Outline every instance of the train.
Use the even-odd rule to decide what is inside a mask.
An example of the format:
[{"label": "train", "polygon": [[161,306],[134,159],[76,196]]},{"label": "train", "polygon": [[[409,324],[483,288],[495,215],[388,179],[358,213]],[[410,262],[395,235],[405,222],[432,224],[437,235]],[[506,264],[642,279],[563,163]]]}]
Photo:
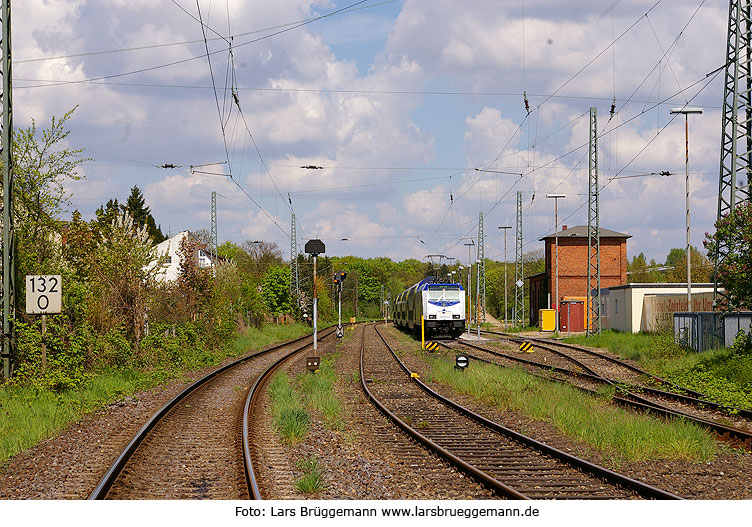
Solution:
[{"label": "train", "polygon": [[447,334],[455,338],[463,333],[465,327],[466,297],[464,289],[461,284],[444,282],[437,277],[427,277],[396,296],[394,304],[393,319],[395,327],[408,329],[418,333],[421,327],[421,316],[423,316],[426,336],[442,334]]}]

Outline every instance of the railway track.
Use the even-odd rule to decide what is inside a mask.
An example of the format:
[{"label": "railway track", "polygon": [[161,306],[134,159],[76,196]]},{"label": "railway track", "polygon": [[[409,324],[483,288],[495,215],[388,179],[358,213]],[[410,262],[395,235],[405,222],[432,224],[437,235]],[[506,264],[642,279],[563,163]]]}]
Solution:
[{"label": "railway track", "polygon": [[[247,412],[249,407],[246,394],[248,384],[275,364],[309,347],[311,335],[306,336],[244,357],[218,369],[189,386],[159,410],[142,428],[126,447],[99,482],[88,499],[247,499],[252,492],[253,475],[247,472],[247,436],[244,425],[248,422]],[[321,339],[334,333],[332,328],[321,333]]]},{"label": "railway track", "polygon": [[675,495],[647,485],[575,457],[513,431],[468,410],[435,392],[417,378],[401,361],[378,331],[374,329],[383,345],[369,348],[370,353],[365,354],[365,334],[361,349],[361,385],[368,398],[388,417],[415,440],[478,480],[501,496],[516,499],[678,499]]},{"label": "railway track", "polygon": [[581,360],[583,356],[599,355],[595,352],[557,343],[562,348],[572,348],[573,356],[558,350],[544,339],[526,339],[512,338],[513,343],[528,340],[536,342],[536,359],[529,359],[530,354],[505,353],[466,342],[456,341],[463,346],[486,354],[494,358],[474,357],[502,365],[514,362],[530,370],[537,371],[552,380],[562,380],[562,375],[578,388],[592,392],[600,385],[614,386],[616,393],[612,401],[619,405],[642,411],[647,411],[667,417],[681,417],[692,421],[715,432],[720,439],[748,447],[752,446],[752,412],[742,409],[730,408],[708,400],[697,392],[689,391],[690,394],[679,393],[682,389],[616,359],[601,355],[597,359],[611,363],[619,363],[623,370],[636,371],[645,378],[658,380],[668,384],[675,391],[667,391],[643,384],[634,384],[601,374],[592,364],[586,364]]}]

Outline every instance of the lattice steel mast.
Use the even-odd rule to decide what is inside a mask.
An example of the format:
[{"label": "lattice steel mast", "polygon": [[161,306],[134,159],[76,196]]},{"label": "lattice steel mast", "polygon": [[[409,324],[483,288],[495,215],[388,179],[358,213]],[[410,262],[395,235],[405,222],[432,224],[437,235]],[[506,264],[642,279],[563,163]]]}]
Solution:
[{"label": "lattice steel mast", "polygon": [[523,238],[522,233],[523,229],[522,218],[522,191],[517,191],[517,211],[516,234],[515,285],[515,295],[514,316],[516,325],[524,326],[524,284],[523,253]]},{"label": "lattice steel mast", "polygon": [[216,205],[216,192],[212,190],[211,197],[211,210],[210,241],[211,245],[210,249],[210,253],[212,257],[212,265],[214,265],[214,260],[217,256],[218,252],[217,222]]},{"label": "lattice steel mast", "polygon": [[2,129],[0,133],[0,158],[3,172],[2,179],[2,276],[2,335],[0,339],[2,343],[3,371],[3,379],[8,379],[12,372],[14,341],[15,297],[15,247],[13,207],[12,124],[11,75],[11,29],[10,0],[2,0],[0,11],[2,62],[0,74],[2,78]]},{"label": "lattice steel mast", "polygon": [[299,280],[298,257],[296,233],[296,217],[293,212],[291,215],[291,247],[290,252],[291,256],[290,273],[290,292],[297,298],[299,295]]},{"label": "lattice steel mast", "polygon": [[483,221],[484,219],[483,212],[480,212],[479,217],[478,244],[477,255],[477,259],[479,262],[479,277],[478,290],[480,298],[479,304],[476,308],[482,311],[482,321],[480,316],[478,316],[478,323],[482,322],[486,323],[486,284],[485,261],[484,236],[484,230]]},{"label": "lattice steel mast", "polygon": [[[730,0],[727,42],[727,60],[725,70],[724,92],[722,120],[721,155],[718,203],[718,219],[728,216],[737,206],[750,201],[750,174],[752,167],[752,54],[751,46],[752,34],[752,2],[748,0]],[[716,271],[728,254],[730,248],[719,240],[715,257]],[[717,278],[715,272],[715,300],[717,305],[723,296]]]},{"label": "lattice steel mast", "polygon": [[591,106],[590,113],[589,158],[588,214],[588,259],[586,336],[601,333],[601,324],[600,307],[601,303],[600,292],[601,288],[600,269],[600,241],[599,218],[599,189],[598,166],[597,137],[597,108]]}]

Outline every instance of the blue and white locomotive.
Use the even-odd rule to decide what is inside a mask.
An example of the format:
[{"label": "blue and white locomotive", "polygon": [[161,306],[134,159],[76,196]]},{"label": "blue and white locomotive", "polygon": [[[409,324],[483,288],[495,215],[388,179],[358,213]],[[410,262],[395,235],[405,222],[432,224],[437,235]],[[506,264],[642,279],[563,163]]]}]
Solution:
[{"label": "blue and white locomotive", "polygon": [[465,312],[466,308],[465,291],[461,284],[440,282],[437,277],[428,277],[399,294],[395,299],[393,316],[395,326],[402,328],[407,328],[414,331],[420,331],[421,321],[421,315],[424,316],[424,322],[426,333],[430,335],[445,333],[457,338],[465,328]]}]

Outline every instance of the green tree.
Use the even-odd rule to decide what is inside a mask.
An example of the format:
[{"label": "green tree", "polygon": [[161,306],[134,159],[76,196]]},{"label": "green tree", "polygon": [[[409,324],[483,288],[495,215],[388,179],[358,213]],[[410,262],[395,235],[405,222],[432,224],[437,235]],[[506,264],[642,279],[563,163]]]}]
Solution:
[{"label": "green tree", "polygon": [[85,159],[80,156],[82,149],[65,148],[60,145],[68,138],[70,132],[65,127],[75,108],[59,119],[52,117],[50,127],[39,132],[33,119],[29,128],[13,130],[14,184],[14,214],[17,249],[17,267],[19,275],[49,272],[50,261],[59,259],[59,243],[53,243],[53,239],[59,235],[61,230],[60,217],[70,202],[64,186],[65,180],[79,180],[85,177],[76,170]]},{"label": "green tree", "polygon": [[165,235],[162,233],[161,228],[157,226],[154,218],[151,213],[150,207],[146,204],[144,196],[138,186],[134,185],[131,189],[131,193],[127,199],[125,205],[121,205],[124,211],[128,211],[132,215],[137,226],[146,226],[148,232],[155,244],[160,243],[166,239]]},{"label": "green tree", "polygon": [[263,241],[253,241],[247,240],[240,246],[250,257],[250,267],[249,271],[258,276],[264,276],[273,266],[283,266],[285,262],[282,251],[279,248],[276,243]]},{"label": "green tree", "polygon": [[72,216],[72,220],[64,234],[63,238],[62,249],[63,258],[70,266],[72,270],[80,279],[85,280],[91,273],[93,263],[93,255],[96,253],[97,243],[96,233],[88,223],[82,220],[81,213],[76,209]]},{"label": "green tree", "polygon": [[180,259],[177,287],[190,313],[192,319],[195,319],[202,310],[210,305],[214,291],[214,282],[211,267],[200,268],[198,255],[202,244],[190,236],[186,236],[181,239],[178,251],[178,255]]},{"label": "green tree", "polygon": [[686,264],[686,250],[683,248],[672,248],[669,252],[666,258],[665,262],[665,266],[670,267],[675,267],[680,260],[684,260]]},{"label": "green tree", "polygon": [[128,212],[117,215],[105,236],[99,243],[93,256],[93,285],[99,304],[95,318],[101,331],[105,332],[123,325],[134,340],[137,352],[142,335],[150,298],[157,285],[157,278],[162,262],[157,256],[146,227],[137,227]]},{"label": "green tree", "polygon": [[262,285],[262,296],[264,303],[269,311],[276,316],[276,315],[292,313],[292,301],[289,290],[290,285],[289,280],[289,269],[281,266],[274,266],[267,271],[264,277]]},{"label": "green tree", "polygon": [[253,277],[242,272],[234,262],[229,261],[216,268],[216,296],[218,304],[222,307],[224,313],[232,317],[237,321],[259,327],[263,321],[263,313],[265,308],[260,291],[260,283],[255,282]]},{"label": "green tree", "polygon": [[121,207],[116,197],[115,199],[111,199],[104,205],[99,207],[95,212],[97,226],[99,227],[99,232],[108,229],[121,211]]},{"label": "green tree", "polygon": [[[692,283],[706,283],[712,280],[713,265],[705,255],[695,248],[690,246]],[[666,274],[668,281],[672,283],[686,283],[687,279],[687,269],[686,250],[682,250],[681,258],[676,259],[673,263],[673,269],[669,269]]]},{"label": "green tree", "polygon": [[717,221],[715,225],[716,232],[711,235],[707,233],[704,244],[710,258],[715,258],[719,245],[727,248],[728,253],[724,260],[717,267],[717,279],[724,287],[727,293],[727,306],[721,306],[730,309],[752,309],[752,202],[749,201],[738,206],[728,215]]}]

